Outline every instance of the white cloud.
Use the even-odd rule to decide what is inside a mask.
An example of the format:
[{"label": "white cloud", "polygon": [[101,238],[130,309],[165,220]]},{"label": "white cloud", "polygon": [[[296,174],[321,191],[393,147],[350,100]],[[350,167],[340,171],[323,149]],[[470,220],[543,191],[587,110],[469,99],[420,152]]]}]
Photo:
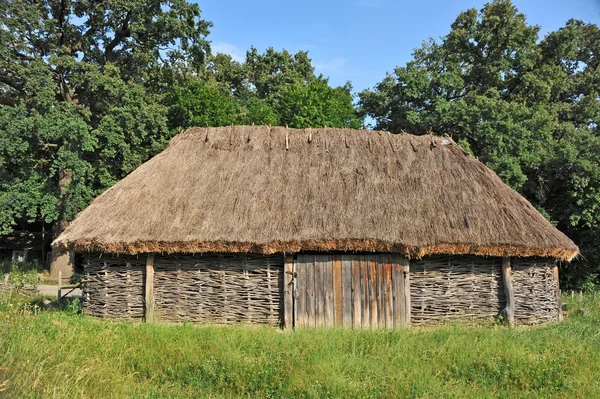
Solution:
[{"label": "white cloud", "polygon": [[223,42],[216,42],[211,44],[212,54],[220,53],[227,54],[231,56],[234,61],[241,62],[245,62],[245,51],[239,48],[232,44]]},{"label": "white cloud", "polygon": [[336,72],[340,70],[345,66],[346,62],[345,58],[337,58],[330,60],[319,60],[313,61],[313,65],[317,72]]}]

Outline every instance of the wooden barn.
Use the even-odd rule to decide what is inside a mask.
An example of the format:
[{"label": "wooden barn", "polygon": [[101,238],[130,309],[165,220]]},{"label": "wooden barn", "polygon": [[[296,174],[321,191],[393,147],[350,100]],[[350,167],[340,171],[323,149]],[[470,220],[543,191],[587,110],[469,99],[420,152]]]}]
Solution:
[{"label": "wooden barn", "polygon": [[215,323],[260,323],[283,327],[338,326],[361,328],[388,328],[463,320],[492,320],[499,315],[511,323],[526,324],[559,320],[560,308],[557,261],[569,261],[579,252],[576,245],[547,221],[527,200],[503,183],[496,174],[457,146],[450,138],[343,129],[297,129],[262,126],[235,126],[219,128],[192,128],[172,139],[168,147],[97,198],[74,221],[52,245],[85,255],[83,301],[85,312],[94,316],[132,320]]}]

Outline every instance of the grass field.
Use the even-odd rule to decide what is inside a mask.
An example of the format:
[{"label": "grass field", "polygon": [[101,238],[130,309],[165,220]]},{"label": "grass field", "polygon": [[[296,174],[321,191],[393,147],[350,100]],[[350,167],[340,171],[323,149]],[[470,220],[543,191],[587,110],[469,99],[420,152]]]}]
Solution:
[{"label": "grass field", "polygon": [[510,328],[494,325],[465,326],[453,325],[430,328],[413,328],[396,331],[310,330],[285,333],[275,329],[239,326],[229,327],[207,327],[133,324],[98,320],[76,314],[75,308],[67,304],[64,309],[52,312],[39,310],[34,302],[5,296],[0,299],[0,397],[21,398],[85,398],[284,397],[384,397],[447,398],[529,397],[600,398],[600,305],[589,298],[566,298],[571,314],[565,322],[537,327]]}]

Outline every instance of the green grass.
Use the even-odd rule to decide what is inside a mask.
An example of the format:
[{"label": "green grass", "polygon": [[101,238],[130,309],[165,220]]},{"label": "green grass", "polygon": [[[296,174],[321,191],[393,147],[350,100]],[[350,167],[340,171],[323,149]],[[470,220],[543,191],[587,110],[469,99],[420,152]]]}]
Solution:
[{"label": "green grass", "polygon": [[600,305],[589,298],[566,298],[571,316],[564,322],[542,326],[510,328],[494,325],[477,326],[453,325],[431,328],[412,328],[395,331],[307,330],[290,333],[268,328],[236,326],[230,327],[198,327],[190,325],[149,325],[104,321],[77,315],[73,306],[53,312],[39,310],[34,303],[7,297],[0,300],[0,397],[57,398],[113,398],[142,397],[156,398],[237,397],[352,397],[484,398],[600,397]]}]

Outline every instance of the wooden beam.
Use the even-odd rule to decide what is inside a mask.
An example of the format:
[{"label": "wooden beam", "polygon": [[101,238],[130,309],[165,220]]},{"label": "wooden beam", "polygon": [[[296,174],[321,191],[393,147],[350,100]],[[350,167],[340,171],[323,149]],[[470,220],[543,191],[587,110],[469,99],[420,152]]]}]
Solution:
[{"label": "wooden beam", "polygon": [[408,258],[403,256],[400,259],[402,263],[404,282],[404,290],[405,322],[406,326],[410,326],[411,322],[411,303],[410,280],[410,262]]},{"label": "wooden beam", "polygon": [[147,256],[146,266],[145,281],[145,322],[148,323],[152,322],[154,317],[154,308],[155,304],[154,295],[154,262],[155,254],[150,252]]},{"label": "wooden beam", "polygon": [[286,255],[284,258],[284,284],[283,291],[284,313],[283,328],[290,331],[294,326],[294,264],[293,255]]},{"label": "wooden beam", "polygon": [[555,264],[555,265],[553,269],[553,273],[555,284],[555,291],[558,309],[557,319],[558,321],[562,321],[563,317],[562,310],[562,301],[560,288],[559,281],[559,274],[558,265]]},{"label": "wooden beam", "polygon": [[504,288],[506,299],[506,306],[502,313],[506,323],[512,327],[515,323],[514,313],[515,309],[515,301],[511,273],[511,265],[510,258],[506,257],[502,257],[502,274],[503,278]]}]

